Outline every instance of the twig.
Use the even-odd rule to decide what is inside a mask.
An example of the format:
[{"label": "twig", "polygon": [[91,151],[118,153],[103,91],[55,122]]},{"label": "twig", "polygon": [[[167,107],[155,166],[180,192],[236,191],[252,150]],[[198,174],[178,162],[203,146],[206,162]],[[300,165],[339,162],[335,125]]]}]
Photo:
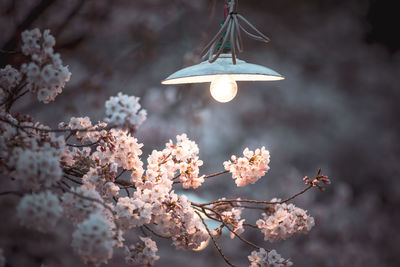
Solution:
[{"label": "twig", "polygon": [[115,185],[116,184],[124,186],[122,187],[123,189],[128,188],[136,188],[135,185],[127,181],[121,180],[117,181],[114,181]]},{"label": "twig", "polygon": [[0,196],[9,195],[15,195],[21,197],[24,195],[22,192],[14,191],[6,191],[4,192],[0,192]]},{"label": "twig", "polygon": [[230,262],[224,254],[222,250],[216,241],[214,237],[211,233],[207,225],[201,215],[198,211],[195,211],[197,215],[198,215],[206,229],[207,232],[211,238],[214,244],[214,245],[227,264],[233,267],[235,267],[235,265]]},{"label": "twig", "polygon": [[[114,212],[112,208],[108,205],[101,201],[97,199],[85,196],[77,193],[71,190],[67,189],[61,187],[61,188],[65,190],[69,193],[70,193],[79,197],[83,199],[95,202],[100,204],[107,209],[114,215]],[[60,188],[60,187],[60,186],[55,186],[56,188]]]},{"label": "twig", "polygon": [[218,212],[214,210],[212,210],[219,218],[221,223],[222,223],[225,228],[226,228],[237,237],[243,242],[249,245],[258,249],[260,249],[261,248],[257,245],[253,243],[242,237],[231,229],[224,221],[221,214]]},{"label": "twig", "polygon": [[[230,172],[226,170],[223,171],[221,171],[213,174],[205,175],[204,177],[205,179],[210,178],[223,174]],[[172,180],[176,180],[179,176],[180,177],[181,174],[179,174],[175,176]],[[173,184],[178,184],[182,182],[179,181],[174,181]]]},{"label": "twig", "polygon": [[132,197],[131,196],[128,188],[124,188],[126,192],[128,197]]},{"label": "twig", "polygon": [[20,129],[32,129],[37,131],[46,132],[93,132],[105,130],[109,129],[109,127],[102,128],[98,129],[93,129],[92,127],[79,129],[53,129],[39,128],[34,126],[26,125],[22,126],[14,123],[10,121],[0,117],[0,121],[10,124],[10,125]]},{"label": "twig", "polygon": [[230,172],[226,170],[223,171],[217,172],[218,173],[210,174],[203,177],[205,178],[210,178],[223,174]]},{"label": "twig", "polygon": [[237,237],[243,242],[255,248],[260,249],[261,247],[242,237],[231,229],[230,227],[223,222],[224,227],[226,228]]},{"label": "twig", "polygon": [[252,228],[257,229],[259,228],[255,225],[246,223],[243,223],[243,226],[251,227]]},{"label": "twig", "polygon": [[116,176],[115,180],[117,180],[120,176],[126,172],[126,170],[122,170],[120,174],[117,176]]},{"label": "twig", "polygon": [[69,189],[72,187],[65,182],[66,181],[61,181],[61,183],[67,187]]},{"label": "twig", "polygon": [[172,237],[165,236],[158,233],[153,230],[148,226],[147,225],[143,225],[145,228],[156,236],[161,238],[168,239]]},{"label": "twig", "polygon": [[96,145],[103,139],[101,138],[95,142],[87,144],[79,144],[81,145],[71,144],[67,143],[66,145],[68,146],[80,148],[81,147],[88,147]]},{"label": "twig", "polygon": [[21,53],[21,51],[8,51],[1,49],[0,48],[0,53],[5,54],[14,54]]},{"label": "twig", "polygon": [[81,185],[84,184],[80,181],[77,181],[71,178],[66,175],[63,176],[63,177],[69,180],[70,181],[71,181],[77,184]]},{"label": "twig", "polygon": [[284,200],[280,201],[263,201],[244,199],[225,199],[217,200],[200,204],[198,203],[194,203],[202,206],[203,206],[221,203],[232,203],[236,202],[239,203],[244,202],[244,203],[263,204],[282,204],[287,202],[293,199],[309,190],[309,189],[313,187],[314,186],[310,185],[298,193]]}]

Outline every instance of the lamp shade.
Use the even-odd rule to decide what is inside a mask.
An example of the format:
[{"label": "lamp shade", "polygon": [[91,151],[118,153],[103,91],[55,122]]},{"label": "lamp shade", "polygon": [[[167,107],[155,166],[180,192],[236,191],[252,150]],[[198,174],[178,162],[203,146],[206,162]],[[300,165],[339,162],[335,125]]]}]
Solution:
[{"label": "lamp shade", "polygon": [[165,84],[176,84],[197,83],[212,82],[217,76],[224,75],[229,75],[236,81],[275,81],[285,79],[282,75],[273,70],[263,66],[247,63],[245,61],[237,59],[235,64],[232,63],[232,58],[230,54],[221,54],[214,63],[210,63],[206,61],[196,65],[184,68],[172,74],[160,83]]}]

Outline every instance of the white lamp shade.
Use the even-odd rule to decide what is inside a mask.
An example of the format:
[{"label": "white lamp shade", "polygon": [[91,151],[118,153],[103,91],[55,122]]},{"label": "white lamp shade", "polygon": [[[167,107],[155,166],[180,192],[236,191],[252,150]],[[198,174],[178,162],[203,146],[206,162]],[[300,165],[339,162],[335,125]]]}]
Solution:
[{"label": "white lamp shade", "polygon": [[236,81],[275,81],[284,79],[284,77],[280,74],[271,69],[259,65],[247,63],[242,60],[236,59],[236,64],[233,64],[231,54],[221,54],[219,58],[215,62],[211,63],[205,61],[199,64],[182,69],[172,74],[160,83],[165,84],[176,84],[197,83],[212,82],[217,76],[224,75],[229,75]]}]

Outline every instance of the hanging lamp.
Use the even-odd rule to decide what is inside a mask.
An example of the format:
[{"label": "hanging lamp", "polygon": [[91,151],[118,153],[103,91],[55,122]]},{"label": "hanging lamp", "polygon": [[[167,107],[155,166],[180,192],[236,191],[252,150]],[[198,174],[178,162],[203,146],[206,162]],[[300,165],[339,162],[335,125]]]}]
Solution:
[{"label": "hanging lamp", "polygon": [[[271,69],[263,66],[247,63],[237,58],[237,53],[243,51],[243,46],[241,32],[253,39],[265,42],[269,42],[269,38],[256,29],[252,24],[241,15],[237,13],[238,0],[226,1],[224,8],[224,21],[219,31],[212,39],[203,50],[201,54],[202,58],[209,58],[199,64],[181,69],[172,74],[160,83],[165,84],[177,84],[200,83],[211,82],[210,91],[214,99],[220,102],[228,102],[236,96],[237,90],[237,86],[236,81],[273,81],[285,79],[282,75]],[[241,24],[246,25],[247,29]]]}]

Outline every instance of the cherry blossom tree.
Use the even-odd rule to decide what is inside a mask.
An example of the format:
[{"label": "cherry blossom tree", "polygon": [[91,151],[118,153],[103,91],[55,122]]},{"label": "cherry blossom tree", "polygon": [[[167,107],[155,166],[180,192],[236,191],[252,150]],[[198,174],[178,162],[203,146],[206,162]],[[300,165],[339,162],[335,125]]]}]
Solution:
[{"label": "cherry blossom tree", "polygon": [[[315,221],[308,212],[294,205],[291,200],[313,188],[323,189],[330,181],[319,169],[314,177],[304,177],[305,186],[303,190],[284,199],[259,200],[236,198],[218,198],[213,201],[200,203],[192,201],[184,194],[175,193],[176,188],[197,189],[208,180],[229,172],[238,187],[254,184],[269,172],[270,152],[264,147],[253,150],[245,148],[242,156],[234,155],[222,164],[224,170],[210,174],[200,174],[203,161],[199,159],[199,147],[184,133],[167,142],[163,150],[152,150],[145,164],[142,155],[142,143],[135,137],[135,133],[146,120],[147,114],[140,104],[139,98],[121,93],[111,97],[105,104],[105,116],[103,121],[94,122],[88,117],[72,117],[69,121],[60,123],[58,128],[54,129],[34,120],[30,115],[15,114],[12,110],[13,105],[19,98],[31,95],[44,104],[54,101],[63,90],[71,75],[68,66],[64,66],[60,55],[54,52],[55,39],[48,30],[33,29],[22,32],[21,51],[29,60],[18,69],[8,65],[0,70],[0,158],[2,179],[8,179],[15,190],[3,190],[0,195],[14,195],[20,198],[15,214],[23,226],[45,233],[65,217],[74,227],[71,246],[85,264],[93,267],[108,263],[117,248],[125,251],[127,265],[153,266],[159,258],[157,244],[152,238],[157,237],[171,240],[176,249],[195,250],[211,241],[228,266],[236,266],[229,258],[229,254],[219,243],[223,230],[228,231],[232,239],[237,239],[248,245],[250,266],[291,266],[292,262],[281,257],[276,251],[254,243],[241,235],[248,229],[253,229],[263,235],[266,241],[273,242],[284,240],[299,234],[306,234],[314,227]],[[261,214],[254,225],[241,216],[244,210],[255,210]],[[138,243],[126,243],[125,238],[131,234],[136,234]],[[4,265],[6,261],[0,248],[0,266]],[[212,229],[208,221],[215,221],[218,226]]]}]

